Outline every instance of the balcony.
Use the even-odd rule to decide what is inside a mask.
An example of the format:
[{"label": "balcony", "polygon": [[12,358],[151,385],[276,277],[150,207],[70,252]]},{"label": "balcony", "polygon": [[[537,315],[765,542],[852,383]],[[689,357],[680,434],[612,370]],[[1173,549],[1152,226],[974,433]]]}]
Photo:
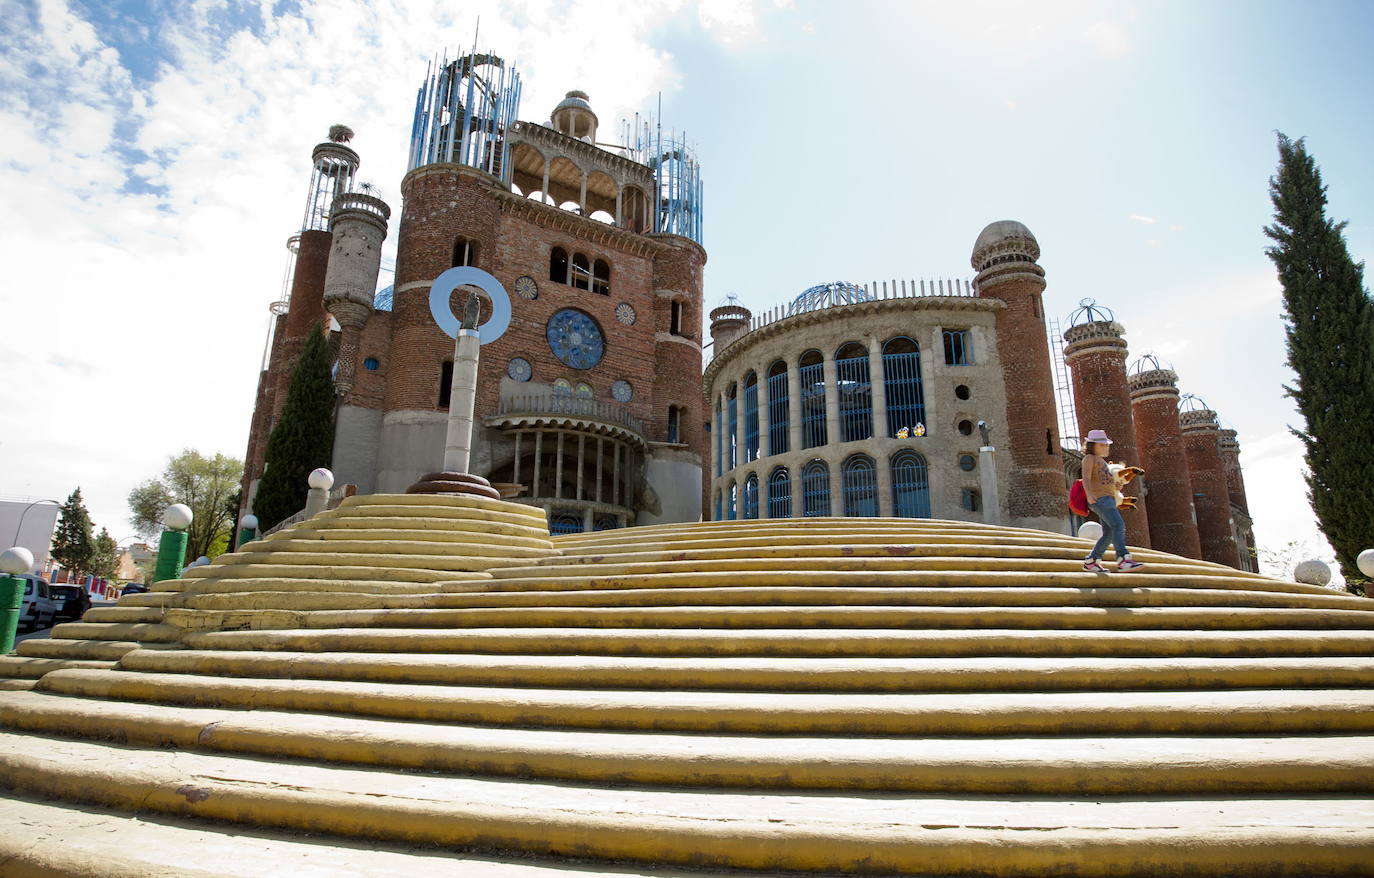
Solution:
[{"label": "balcony", "polygon": [[518,395],[500,399],[497,414],[485,417],[485,424],[490,427],[512,430],[562,429],[617,439],[642,449],[647,446],[642,424],[622,405],[563,394],[540,393]]}]

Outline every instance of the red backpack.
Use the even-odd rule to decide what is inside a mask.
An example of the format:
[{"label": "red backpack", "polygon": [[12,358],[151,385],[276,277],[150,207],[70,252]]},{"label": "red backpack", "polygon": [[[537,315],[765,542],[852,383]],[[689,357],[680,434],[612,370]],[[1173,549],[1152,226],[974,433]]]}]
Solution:
[{"label": "red backpack", "polygon": [[1076,515],[1084,518],[1088,517],[1090,512],[1087,495],[1081,479],[1074,481],[1070,489],[1068,505],[1071,511]]}]

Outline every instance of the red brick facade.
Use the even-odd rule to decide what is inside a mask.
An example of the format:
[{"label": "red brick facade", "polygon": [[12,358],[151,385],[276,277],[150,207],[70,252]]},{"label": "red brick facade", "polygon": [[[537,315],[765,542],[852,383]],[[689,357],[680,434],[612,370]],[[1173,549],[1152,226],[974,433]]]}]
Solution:
[{"label": "red brick facade", "polygon": [[1148,523],[1153,548],[1191,558],[1202,558],[1187,456],[1178,418],[1179,393],[1176,386],[1176,376],[1172,371],[1160,369],[1139,372],[1130,377],[1130,384],[1136,443],[1146,475],[1150,507]]},{"label": "red brick facade", "polygon": [[1232,522],[1230,493],[1218,443],[1221,432],[1214,412],[1207,409],[1181,412],[1180,421],[1197,515],[1201,555],[1204,560],[1240,568],[1240,557]]}]

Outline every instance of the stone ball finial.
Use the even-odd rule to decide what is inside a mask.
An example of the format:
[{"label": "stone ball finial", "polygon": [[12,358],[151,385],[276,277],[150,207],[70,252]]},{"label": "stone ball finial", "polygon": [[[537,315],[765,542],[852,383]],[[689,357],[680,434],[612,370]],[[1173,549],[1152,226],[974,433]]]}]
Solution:
[{"label": "stone ball finial", "polygon": [[241,518],[240,523],[241,528],[255,530],[259,527],[259,520],[257,516],[250,513]]},{"label": "stone ball finial", "polygon": [[163,523],[169,528],[177,531],[184,530],[189,527],[193,519],[193,512],[187,505],[178,503],[170,506],[165,510],[163,517]]},{"label": "stone ball finial", "polygon": [[1331,581],[1331,569],[1326,563],[1317,559],[1309,559],[1301,562],[1295,566],[1293,574],[1295,580],[1300,583],[1322,586],[1326,586]]},{"label": "stone ball finial", "polygon": [[1086,540],[1095,541],[1101,538],[1103,531],[1102,525],[1095,521],[1086,521],[1078,529],[1078,537]]},{"label": "stone ball finial", "polygon": [[1374,549],[1366,549],[1359,553],[1357,557],[1357,568],[1367,577],[1374,580]]},{"label": "stone ball finial", "polygon": [[1001,220],[989,224],[978,236],[973,247],[971,265],[977,272],[999,262],[1016,261],[1036,262],[1041,254],[1037,239],[1024,224],[1013,220]]},{"label": "stone ball finial", "polygon": [[30,550],[21,546],[16,546],[0,552],[0,573],[14,575],[31,572],[34,565],[34,556]]},{"label": "stone ball finial", "polygon": [[335,124],[330,126],[328,133],[329,140],[336,143],[346,143],[352,140],[354,136],[354,132],[349,126],[341,124]]},{"label": "stone ball finial", "polygon": [[327,490],[333,487],[335,479],[334,475],[331,470],[322,467],[314,470],[308,475],[308,484],[310,488]]}]

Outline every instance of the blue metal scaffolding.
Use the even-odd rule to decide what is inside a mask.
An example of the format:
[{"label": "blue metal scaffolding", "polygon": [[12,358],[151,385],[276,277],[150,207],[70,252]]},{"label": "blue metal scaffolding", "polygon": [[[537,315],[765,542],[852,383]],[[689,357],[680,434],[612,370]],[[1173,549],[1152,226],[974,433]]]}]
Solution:
[{"label": "blue metal scaffolding", "polygon": [[430,65],[423,84],[418,90],[413,120],[408,168],[412,169],[433,163],[455,163],[481,169],[506,182],[510,179],[508,131],[517,119],[521,87],[519,72],[493,53],[473,53],[450,61],[446,58]]}]

